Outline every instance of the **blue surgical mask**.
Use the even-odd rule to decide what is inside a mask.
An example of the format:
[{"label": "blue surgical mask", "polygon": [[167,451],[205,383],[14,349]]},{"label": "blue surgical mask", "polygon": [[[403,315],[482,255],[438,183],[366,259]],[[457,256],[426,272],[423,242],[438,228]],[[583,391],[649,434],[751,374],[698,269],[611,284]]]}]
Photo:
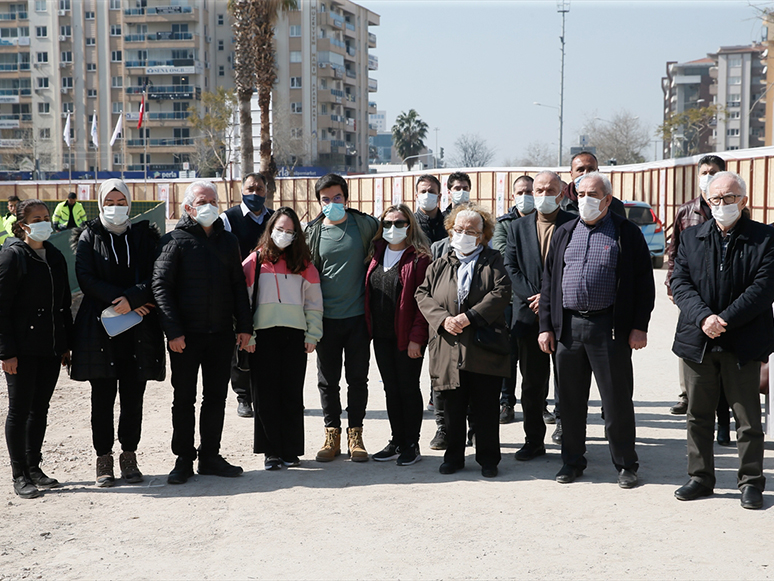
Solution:
[{"label": "blue surgical mask", "polygon": [[343,219],[346,215],[345,208],[344,204],[333,202],[322,206],[322,211],[326,218],[333,222],[337,222]]},{"label": "blue surgical mask", "polygon": [[585,173],[584,175],[578,176],[578,177],[574,179],[575,189],[577,190],[583,177],[585,177]]},{"label": "blue surgical mask", "polygon": [[265,197],[254,194],[248,194],[242,196],[242,200],[250,211],[255,213],[259,213],[263,210],[265,202]]},{"label": "blue surgical mask", "polygon": [[523,194],[521,195],[515,196],[514,200],[517,210],[523,215],[529,214],[533,211],[534,207],[534,199],[532,195]]}]

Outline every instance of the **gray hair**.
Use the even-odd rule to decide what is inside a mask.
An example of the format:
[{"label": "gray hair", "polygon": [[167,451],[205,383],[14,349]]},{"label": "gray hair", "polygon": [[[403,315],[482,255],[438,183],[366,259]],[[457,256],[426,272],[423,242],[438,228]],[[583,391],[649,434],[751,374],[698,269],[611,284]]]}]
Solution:
[{"label": "gray hair", "polygon": [[464,209],[457,213],[455,217],[455,223],[457,218],[463,218],[471,219],[478,218],[483,228],[484,222],[483,217],[476,210],[472,209]]},{"label": "gray hair", "polygon": [[555,180],[560,183],[562,182],[561,178],[556,172],[549,170],[543,170],[539,172],[534,176],[534,180],[541,176],[545,175],[549,176],[552,180]]},{"label": "gray hair", "polygon": [[186,189],[184,193],[184,197],[181,203],[181,211],[185,213],[185,205],[192,206],[195,196],[195,190],[200,189],[209,189],[214,193],[215,201],[218,202],[218,196],[217,187],[211,182],[203,180],[197,180],[199,181],[192,182]]},{"label": "gray hair", "polygon": [[602,182],[605,195],[612,195],[612,185],[609,179],[604,175],[599,172],[595,171],[584,175],[580,180],[579,185],[587,178],[594,178],[598,179]]},{"label": "gray hair", "polygon": [[736,183],[739,188],[742,195],[746,197],[747,193],[746,183],[739,175],[733,172],[729,171],[721,171],[710,177],[707,188],[707,195],[709,195],[710,190],[710,186],[713,182],[719,178],[724,177],[732,178]]}]

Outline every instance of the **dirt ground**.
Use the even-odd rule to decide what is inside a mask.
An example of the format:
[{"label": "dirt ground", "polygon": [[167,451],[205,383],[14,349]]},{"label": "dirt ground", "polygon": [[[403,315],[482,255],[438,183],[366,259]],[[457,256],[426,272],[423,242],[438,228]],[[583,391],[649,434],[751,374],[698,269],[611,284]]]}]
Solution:
[{"label": "dirt ground", "polygon": [[[517,464],[512,455],[524,441],[521,421],[500,427],[503,457],[497,479],[482,479],[470,448],[465,470],[449,477],[438,473],[442,454],[427,447],[435,431],[431,413],[425,412],[421,444],[422,462],[401,468],[392,463],[351,463],[345,456],[325,465],[312,460],[324,437],[315,376],[315,357],[309,356],[306,389],[306,450],[301,467],[266,473],[262,456],[251,454],[252,420],[236,417],[236,399],[230,393],[223,439],[223,455],[246,469],[237,480],[197,475],[184,486],[168,486],[165,477],[175,462],[171,452],[171,387],[169,381],[148,384],[139,464],[146,476],[144,483],[101,489],[94,486],[95,458],[90,439],[88,384],[62,378],[53,397],[44,449],[44,470],[64,484],[35,500],[19,500],[13,493],[7,453],[0,457],[0,579],[343,579],[670,578],[766,579],[774,577],[774,557],[767,542],[774,532],[771,516],[772,496],[766,492],[763,511],[742,510],[735,484],[736,448],[716,447],[718,483],[714,497],[692,502],[677,502],[672,492],[686,481],[685,418],[668,414],[678,394],[676,358],[670,352],[677,311],[664,295],[664,270],[656,272],[658,298],[647,349],[635,354],[635,388],[641,485],[633,490],[620,490],[603,435],[598,393],[593,388],[588,431],[588,469],[577,483],[562,486],[553,480],[561,465],[558,447],[550,442],[551,425],[546,436],[548,455],[530,462]],[[390,435],[378,371],[372,358],[369,402],[363,437],[370,453],[383,448]],[[0,387],[0,417],[6,417],[5,379]],[[771,477],[772,445],[766,445],[767,476]],[[423,392],[429,392],[427,376],[423,374]]]}]

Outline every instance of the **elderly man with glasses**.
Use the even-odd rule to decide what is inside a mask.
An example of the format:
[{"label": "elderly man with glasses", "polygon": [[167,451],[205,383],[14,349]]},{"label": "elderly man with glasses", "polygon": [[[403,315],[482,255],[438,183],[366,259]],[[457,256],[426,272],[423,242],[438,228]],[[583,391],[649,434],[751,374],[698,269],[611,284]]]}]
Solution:
[{"label": "elderly man with glasses", "polygon": [[709,182],[707,200],[713,217],[703,224],[683,231],[671,283],[673,298],[680,311],[672,352],[682,358],[688,396],[687,427],[688,471],[691,479],[674,493],[679,500],[692,500],[713,494],[715,482],[713,444],[714,413],[723,388],[737,420],[737,443],[740,465],[737,475],[742,507],[749,509],[762,508],[764,442],[759,393],[760,365],[774,349],[774,318],[771,311],[774,298],[774,229],[751,219],[743,212],[748,200],[744,181],[733,172],[718,172]]}]

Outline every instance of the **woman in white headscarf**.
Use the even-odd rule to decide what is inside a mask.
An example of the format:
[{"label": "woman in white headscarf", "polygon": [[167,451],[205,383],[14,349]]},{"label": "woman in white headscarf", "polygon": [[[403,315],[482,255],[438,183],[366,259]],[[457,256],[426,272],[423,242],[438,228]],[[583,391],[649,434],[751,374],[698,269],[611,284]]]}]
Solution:
[{"label": "woman in white headscarf", "polygon": [[[151,282],[152,271],[159,235],[157,228],[146,220],[132,223],[129,218],[131,207],[131,194],[125,182],[110,178],[101,185],[98,198],[99,216],[73,232],[73,243],[76,247],[76,274],[84,298],[76,317],[71,378],[77,380],[88,380],[91,384],[91,419],[93,444],[97,455],[96,480],[98,487],[109,487],[115,484],[112,449],[114,442],[113,407],[118,392],[121,408],[118,426],[118,437],[122,450],[119,460],[121,475],[127,483],[135,483],[143,480],[135,454],[140,440],[144,391],[147,380],[162,381],[165,375],[165,355],[161,327],[154,309]],[[110,307],[119,315],[134,311],[143,318],[139,324],[113,337],[108,335],[101,321],[102,312]]]}]

